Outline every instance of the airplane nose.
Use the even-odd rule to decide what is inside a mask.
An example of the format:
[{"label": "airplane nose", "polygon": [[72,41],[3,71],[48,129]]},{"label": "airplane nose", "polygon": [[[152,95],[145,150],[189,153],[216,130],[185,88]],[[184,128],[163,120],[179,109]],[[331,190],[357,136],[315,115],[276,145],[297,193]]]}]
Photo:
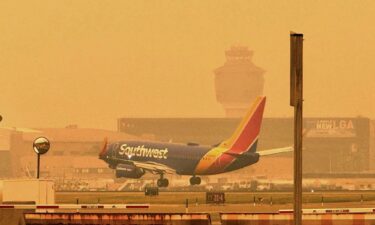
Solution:
[{"label": "airplane nose", "polygon": [[99,154],[99,159],[105,159],[107,155],[108,149],[108,139],[106,138],[105,137],[104,142],[102,149]]}]

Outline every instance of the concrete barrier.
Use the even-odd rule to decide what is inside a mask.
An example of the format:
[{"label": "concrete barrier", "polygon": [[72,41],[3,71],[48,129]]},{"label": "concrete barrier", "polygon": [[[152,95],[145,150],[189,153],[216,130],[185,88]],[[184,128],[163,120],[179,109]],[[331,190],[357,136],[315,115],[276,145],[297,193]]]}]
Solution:
[{"label": "concrete barrier", "polygon": [[36,204],[38,205],[32,204],[0,204],[0,209],[148,209],[150,205],[148,204]]},{"label": "concrete barrier", "polygon": [[40,225],[38,224],[63,225],[87,224],[94,225],[112,224],[131,225],[139,224],[146,225],[157,224],[180,225],[210,225],[211,222],[209,214],[194,213],[188,214],[174,214],[152,213],[143,214],[143,213],[70,213],[26,213],[24,216],[26,225]]},{"label": "concrete barrier", "polygon": [[[221,224],[224,225],[293,225],[293,213],[221,213],[220,216]],[[311,213],[309,214],[303,214],[302,217],[303,225],[375,225],[375,213],[327,213],[315,214]]]}]

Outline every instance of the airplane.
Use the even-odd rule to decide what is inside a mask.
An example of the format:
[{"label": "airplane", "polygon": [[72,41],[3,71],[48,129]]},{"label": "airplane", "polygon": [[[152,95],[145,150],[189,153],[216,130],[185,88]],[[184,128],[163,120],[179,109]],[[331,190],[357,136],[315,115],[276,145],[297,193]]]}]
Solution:
[{"label": "airplane", "polygon": [[279,148],[261,151],[256,151],[266,99],[264,95],[256,98],[250,109],[230,138],[214,146],[203,146],[196,144],[187,144],[169,143],[150,141],[132,141],[132,140],[108,144],[106,139],[103,148],[99,154],[99,158],[105,161],[111,168],[116,170],[116,177],[123,177],[136,179],[140,178],[147,172],[161,175],[157,182],[158,187],[167,187],[169,183],[168,179],[163,175],[167,174],[190,175],[190,185],[199,185],[202,179],[197,175],[211,175],[234,171],[258,162],[260,156],[269,155],[293,151],[292,147]]}]

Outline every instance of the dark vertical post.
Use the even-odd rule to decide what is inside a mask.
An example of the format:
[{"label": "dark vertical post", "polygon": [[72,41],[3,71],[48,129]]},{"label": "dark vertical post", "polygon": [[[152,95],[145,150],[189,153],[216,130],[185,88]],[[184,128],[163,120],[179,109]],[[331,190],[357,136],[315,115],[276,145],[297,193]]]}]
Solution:
[{"label": "dark vertical post", "polygon": [[290,64],[290,105],[294,107],[294,225],[302,225],[302,140],[303,118],[303,59],[303,34],[291,33],[290,36],[290,55],[291,59]]},{"label": "dark vertical post", "polygon": [[39,179],[40,164],[40,154],[37,154],[37,179]]}]

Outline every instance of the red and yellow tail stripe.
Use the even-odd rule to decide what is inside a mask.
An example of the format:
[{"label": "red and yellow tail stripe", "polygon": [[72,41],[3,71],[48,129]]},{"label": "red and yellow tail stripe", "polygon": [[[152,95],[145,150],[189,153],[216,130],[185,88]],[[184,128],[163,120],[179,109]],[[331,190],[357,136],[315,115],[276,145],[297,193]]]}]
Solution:
[{"label": "red and yellow tail stripe", "polygon": [[231,137],[227,140],[223,142],[218,146],[208,151],[198,164],[195,170],[195,174],[211,174],[224,172],[225,168],[231,164],[236,158],[229,154],[223,154],[227,152],[237,154],[241,154],[249,150],[253,144],[257,141],[259,135],[266,99],[266,97],[258,97],[236,130]]}]

